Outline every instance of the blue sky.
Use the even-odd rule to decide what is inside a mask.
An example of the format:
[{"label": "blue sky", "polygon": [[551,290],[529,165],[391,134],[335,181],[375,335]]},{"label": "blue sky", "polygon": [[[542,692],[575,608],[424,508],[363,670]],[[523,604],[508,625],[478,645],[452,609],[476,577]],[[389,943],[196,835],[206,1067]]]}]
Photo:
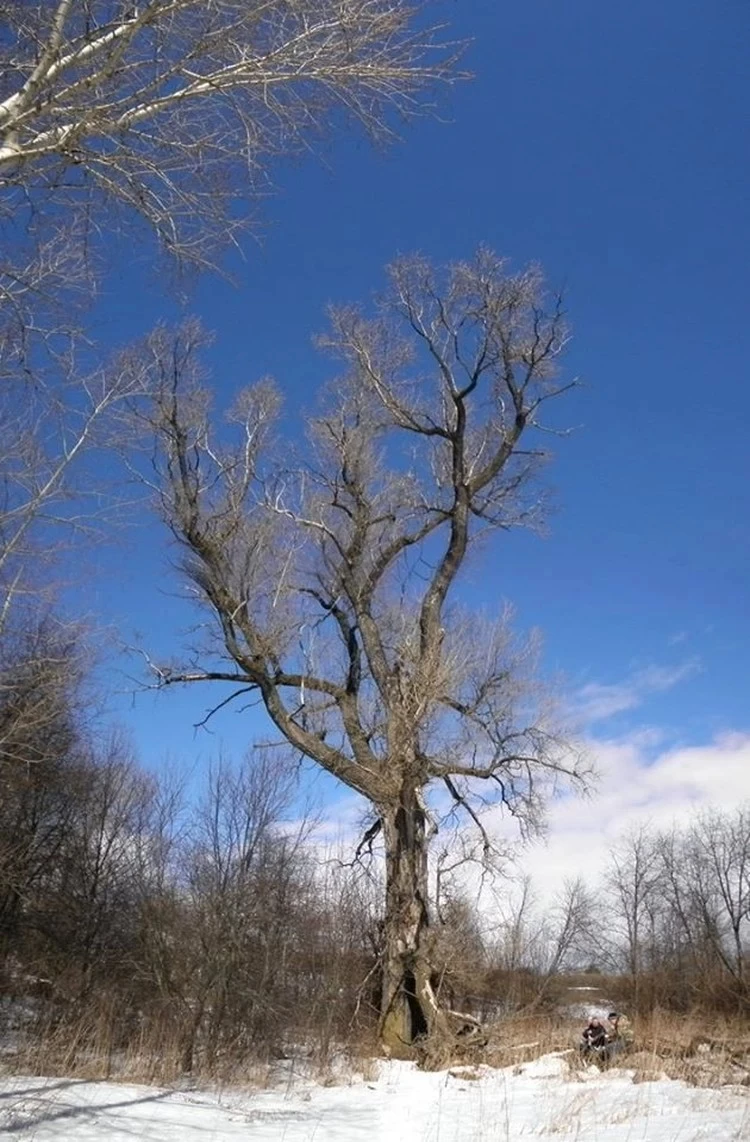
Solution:
[{"label": "blue sky", "polygon": [[[523,533],[501,538],[465,577],[465,598],[488,610],[514,602],[520,627],[542,628],[547,671],[565,675],[567,692],[598,742],[638,738],[642,765],[673,748],[709,748],[722,733],[750,734],[747,661],[750,630],[747,583],[750,560],[748,243],[750,5],[739,0],[635,0],[619,5],[593,0],[462,0],[431,5],[455,38],[472,40],[465,59],[475,78],[438,97],[438,115],[406,125],[401,143],[383,153],[353,131],[325,143],[320,154],[275,166],[276,194],[261,206],[262,229],[233,264],[237,285],[212,277],[200,281],[188,305],[217,336],[209,358],[221,401],[237,386],[270,371],[284,387],[290,416],[306,409],[327,367],[310,346],[328,302],[363,300],[383,283],[382,267],[397,254],[418,249],[438,262],[467,256],[482,241],[516,264],[539,260],[553,286],[564,287],[574,335],[566,366],[585,383],[560,411],[575,432],[555,443],[556,459],[547,472],[555,504],[546,537]],[[92,555],[100,570],[85,596],[92,614],[113,624],[112,644],[137,641],[159,654],[180,651],[180,629],[188,623],[158,530],[144,522],[122,536],[119,547]],[[217,721],[215,737],[194,737],[192,726],[212,700],[206,691],[130,699],[126,680],[113,671],[113,712],[131,729],[143,761],[156,766],[166,754],[199,766],[221,743],[235,753],[251,742],[254,719],[230,714]],[[154,252],[145,244],[132,258],[122,258],[108,279],[98,314],[101,339],[122,342],[168,310],[148,269]]]}]

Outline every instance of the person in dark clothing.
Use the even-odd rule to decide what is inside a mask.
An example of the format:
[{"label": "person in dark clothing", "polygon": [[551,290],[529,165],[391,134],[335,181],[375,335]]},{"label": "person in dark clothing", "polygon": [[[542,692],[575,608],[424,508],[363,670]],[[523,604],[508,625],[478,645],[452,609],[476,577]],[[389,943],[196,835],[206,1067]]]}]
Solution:
[{"label": "person in dark clothing", "polygon": [[591,1017],[582,1034],[580,1046],[580,1053],[585,1058],[589,1056],[599,1058],[607,1045],[607,1032],[601,1020],[597,1017]]}]

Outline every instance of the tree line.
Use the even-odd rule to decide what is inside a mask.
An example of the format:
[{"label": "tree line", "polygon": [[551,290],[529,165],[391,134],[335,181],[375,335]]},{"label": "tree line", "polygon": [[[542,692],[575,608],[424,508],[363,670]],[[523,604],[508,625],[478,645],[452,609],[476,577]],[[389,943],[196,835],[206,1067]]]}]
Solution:
[{"label": "tree line", "polygon": [[[20,1032],[25,1058],[73,1062],[94,1051],[114,1068],[129,1053],[151,1061],[154,1075],[214,1071],[280,1056],[302,1043],[322,1054],[376,1033],[385,964],[383,862],[322,861],[314,839],[314,819],[298,812],[298,767],[278,749],[255,750],[239,763],[215,760],[199,793],[188,798],[178,779],[145,773],[122,736],[100,730],[88,715],[78,633],[47,618],[6,653],[0,693],[0,977],[4,1034]],[[597,971],[614,997],[635,1012],[700,1009],[734,1013],[748,1010],[748,930],[750,926],[750,813],[746,807],[731,814],[702,815],[667,835],[644,829],[619,841],[598,884],[566,883],[553,903],[540,907],[528,882],[504,889],[480,908],[457,879],[443,881],[433,924],[433,988],[447,1010],[458,1004],[489,1021],[517,1011],[555,1010],[571,972]]]},{"label": "tree line", "polygon": [[240,1061],[282,1051],[285,1040],[343,1035],[372,961],[373,920],[369,896],[333,873],[324,876],[305,845],[310,822],[289,823],[297,771],[272,751],[251,754],[239,765],[215,761],[201,794],[186,807],[180,779],[154,778],[139,767],[124,737],[87,727],[76,707],[82,684],[70,635],[48,619],[7,663],[0,699],[0,982],[6,1034],[20,1011],[27,1051],[86,1050],[150,1053],[158,1066],[191,1072],[197,1051],[204,1070],[227,1056]]}]

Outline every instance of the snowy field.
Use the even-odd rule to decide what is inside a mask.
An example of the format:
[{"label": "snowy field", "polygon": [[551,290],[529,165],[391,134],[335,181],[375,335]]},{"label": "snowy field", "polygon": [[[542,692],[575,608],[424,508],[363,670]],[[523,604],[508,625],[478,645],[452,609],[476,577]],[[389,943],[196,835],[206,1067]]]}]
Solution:
[{"label": "snowy field", "polygon": [[550,1137],[562,1142],[575,1139],[612,1142],[699,1142],[741,1142],[750,1140],[750,1091],[744,1088],[698,1089],[668,1080],[634,1083],[630,1072],[613,1070],[604,1076],[594,1069],[573,1077],[563,1058],[551,1054],[534,1062],[510,1069],[420,1073],[410,1063],[381,1063],[379,1079],[332,1086],[300,1085],[281,1091],[237,1092],[189,1092],[103,1082],[18,1077],[0,1079],[0,1137],[49,1142],[292,1142],[493,1142],[529,1137]]}]

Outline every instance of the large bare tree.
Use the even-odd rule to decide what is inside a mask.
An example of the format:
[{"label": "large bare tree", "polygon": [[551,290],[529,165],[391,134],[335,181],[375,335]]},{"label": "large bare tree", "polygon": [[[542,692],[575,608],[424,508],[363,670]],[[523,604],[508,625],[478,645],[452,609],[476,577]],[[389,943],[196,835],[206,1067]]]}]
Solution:
[{"label": "large bare tree", "polygon": [[534,651],[512,639],[506,619],[464,610],[456,598],[460,574],[481,538],[537,518],[540,500],[533,479],[544,456],[539,443],[544,408],[571,387],[555,375],[568,336],[559,300],[547,312],[539,269],[512,274],[501,259],[482,249],[473,260],[436,273],[422,258],[403,259],[390,269],[390,287],[373,318],[352,307],[334,311],[323,345],[342,361],[343,371],[327,391],[322,411],[310,419],[307,445],[300,460],[274,436],[280,396],[268,381],[238,393],[230,418],[237,435],[233,443],[210,424],[208,392],[201,382],[196,329],[153,337],[146,350],[158,395],[150,420],[157,442],[154,479],[164,516],[183,551],[183,567],[194,593],[214,614],[217,639],[184,665],[156,666],[158,685],[205,681],[229,683],[221,703],[255,694],[285,740],[369,801],[376,817],[369,836],[382,829],[386,867],[381,1033],[395,1051],[422,1036],[449,1035],[452,1022],[433,992],[427,853],[440,805],[461,811],[489,847],[481,810],[498,803],[533,825],[554,782],[582,777],[583,759],[561,736],[534,682]]}]

